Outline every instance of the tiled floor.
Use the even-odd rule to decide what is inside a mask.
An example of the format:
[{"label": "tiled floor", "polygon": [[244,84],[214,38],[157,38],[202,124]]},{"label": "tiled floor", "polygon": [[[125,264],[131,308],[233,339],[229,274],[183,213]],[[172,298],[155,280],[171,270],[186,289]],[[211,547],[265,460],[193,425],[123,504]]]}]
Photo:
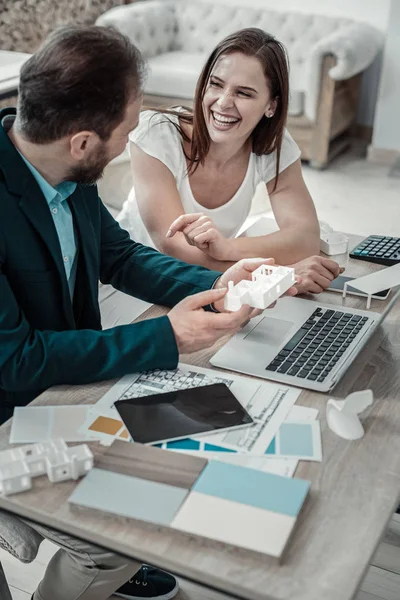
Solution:
[{"label": "tiled floor", "polygon": [[[388,176],[388,168],[367,163],[358,151],[339,157],[326,171],[315,171],[304,164],[304,177],[314,199],[320,219],[326,221],[335,229],[362,234],[380,234],[400,236],[400,179]],[[380,545],[372,566],[369,570],[356,600],[400,600],[400,522],[395,519],[391,525],[391,533],[387,541]],[[42,576],[47,562],[54,551],[54,545],[44,543],[38,558],[33,564],[23,566],[4,552],[0,551],[0,557],[12,589],[13,600],[30,600],[30,596]],[[106,170],[105,176],[99,187],[103,200],[114,208],[114,215],[130,190],[131,180],[128,161],[109,166]],[[179,600],[220,600],[216,595],[204,595],[185,584]],[[253,213],[266,212],[270,207],[264,189],[259,188],[253,203]]]}]

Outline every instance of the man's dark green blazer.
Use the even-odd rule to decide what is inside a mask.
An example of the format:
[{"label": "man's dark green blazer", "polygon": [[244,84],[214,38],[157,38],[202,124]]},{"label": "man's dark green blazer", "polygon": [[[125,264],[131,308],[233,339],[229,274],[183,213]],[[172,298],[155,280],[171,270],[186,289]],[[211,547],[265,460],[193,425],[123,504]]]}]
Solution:
[{"label": "man's dark green blazer", "polygon": [[[155,368],[175,368],[178,360],[176,341],[168,318],[164,317],[102,331],[98,301],[98,280],[148,302],[172,306],[188,295],[209,289],[220,274],[201,267],[188,265],[130,240],[101,202],[96,187],[78,185],[69,202],[74,221],[78,251],[78,267],[73,304],[71,300],[57,234],[48,205],[37,183],[0,124],[0,424],[12,415],[14,406],[25,405],[44,389],[57,384],[82,384],[119,377],[129,373]],[[5,109],[0,112],[0,122],[6,114],[15,114],[15,109]]]}]

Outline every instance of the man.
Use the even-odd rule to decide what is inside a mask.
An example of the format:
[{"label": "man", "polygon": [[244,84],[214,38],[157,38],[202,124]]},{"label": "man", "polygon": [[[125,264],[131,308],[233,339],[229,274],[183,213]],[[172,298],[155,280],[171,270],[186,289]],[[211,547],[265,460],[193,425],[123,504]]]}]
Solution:
[{"label": "man", "polygon": [[[238,263],[223,275],[200,267],[190,266],[131,241],[100,201],[95,184],[108,162],[123,151],[130,132],[138,122],[145,68],[139,52],[125,37],[115,31],[94,27],[68,27],[57,31],[23,67],[21,72],[18,110],[3,109],[0,115],[0,423],[11,417],[15,406],[25,405],[43,390],[55,384],[79,384],[119,377],[131,372],[155,368],[175,368],[180,354],[208,347],[221,336],[237,331],[253,314],[247,306],[235,313],[221,314],[227,282],[251,277],[251,272],[266,260],[261,259]],[[153,598],[167,600],[176,596],[178,585],[172,576],[152,568],[138,565],[60,533],[34,526],[40,533],[60,546],[34,596],[34,600],[103,600],[114,592],[127,599]],[[101,331],[98,297],[98,279],[127,293],[149,301],[173,307],[168,316]]]}]

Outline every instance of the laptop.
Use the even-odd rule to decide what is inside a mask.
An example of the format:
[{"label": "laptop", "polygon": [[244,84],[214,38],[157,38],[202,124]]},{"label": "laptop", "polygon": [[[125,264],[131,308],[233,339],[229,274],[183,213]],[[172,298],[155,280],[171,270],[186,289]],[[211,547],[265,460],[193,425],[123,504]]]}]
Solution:
[{"label": "laptop", "polygon": [[259,317],[250,321],[248,325],[228,341],[210,360],[212,365],[287,384],[323,392],[331,390],[338,382],[376,329],[384,320],[400,297],[400,289],[393,297],[382,314],[332,305],[326,305],[295,297],[281,297],[275,307],[267,310]]}]

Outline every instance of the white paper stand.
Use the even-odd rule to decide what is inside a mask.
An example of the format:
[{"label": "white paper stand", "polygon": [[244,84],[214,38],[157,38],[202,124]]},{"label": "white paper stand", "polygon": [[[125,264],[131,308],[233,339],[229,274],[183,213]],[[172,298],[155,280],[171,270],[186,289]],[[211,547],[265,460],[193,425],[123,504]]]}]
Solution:
[{"label": "white paper stand", "polygon": [[373,394],[371,390],[363,390],[351,394],[343,401],[329,399],[326,410],[327,422],[330,429],[340,437],[349,440],[356,440],[364,436],[364,430],[358,415],[373,403]]},{"label": "white paper stand", "polygon": [[367,294],[367,309],[369,309],[371,304],[371,299],[373,295],[384,290],[389,289],[400,284],[400,263],[398,264],[381,270],[358,278],[344,284],[343,294],[343,298],[346,298],[347,289],[348,285]]}]

